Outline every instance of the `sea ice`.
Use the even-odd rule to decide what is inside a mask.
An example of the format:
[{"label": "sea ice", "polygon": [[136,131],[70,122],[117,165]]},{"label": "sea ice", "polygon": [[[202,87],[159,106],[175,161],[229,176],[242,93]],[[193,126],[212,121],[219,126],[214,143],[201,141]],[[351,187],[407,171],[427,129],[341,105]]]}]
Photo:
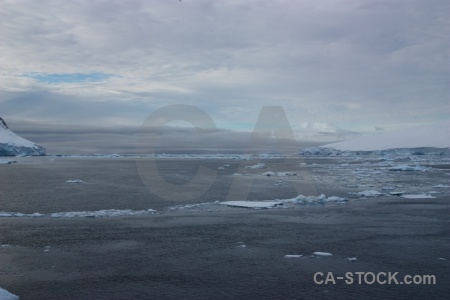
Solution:
[{"label": "sea ice", "polygon": [[333,254],[326,252],[313,252],[314,255],[319,256],[332,256]]},{"label": "sea ice", "polygon": [[75,179],[73,180],[68,180],[65,182],[70,183],[83,183],[85,182],[79,179]]},{"label": "sea ice", "polygon": [[17,295],[13,294],[8,291],[4,289],[0,288],[0,300],[19,300],[19,297]]},{"label": "sea ice", "polygon": [[266,164],[262,163],[258,163],[258,164],[251,166],[247,166],[244,168],[249,169],[263,169],[267,168]]},{"label": "sea ice", "polygon": [[288,258],[299,258],[303,256],[304,255],[286,255],[283,257]]},{"label": "sea ice", "polygon": [[404,195],[400,197],[411,199],[421,199],[436,198],[428,194],[406,194],[408,195]]},{"label": "sea ice", "polygon": [[0,164],[11,164],[16,163],[18,162],[14,160],[4,159],[0,159]]},{"label": "sea ice", "polygon": [[384,194],[374,190],[365,190],[367,191],[357,192],[356,195],[358,195],[362,197],[376,197],[384,195]]},{"label": "sea ice", "polygon": [[400,165],[396,165],[398,166],[393,166],[387,169],[390,171],[426,171],[427,169],[427,168],[422,166],[418,166]]},{"label": "sea ice", "polygon": [[437,185],[431,186],[434,188],[450,188],[450,186],[448,185],[439,184]]},{"label": "sea ice", "polygon": [[276,206],[283,205],[283,202],[277,201],[227,201],[223,202],[220,202],[219,204],[233,207],[254,208],[271,208]]}]

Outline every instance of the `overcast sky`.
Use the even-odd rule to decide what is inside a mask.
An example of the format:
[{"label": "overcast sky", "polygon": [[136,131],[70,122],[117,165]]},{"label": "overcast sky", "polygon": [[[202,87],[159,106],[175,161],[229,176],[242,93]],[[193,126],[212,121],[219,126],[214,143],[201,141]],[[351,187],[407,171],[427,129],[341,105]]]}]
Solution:
[{"label": "overcast sky", "polygon": [[57,143],[59,137],[50,132],[44,138],[42,134],[51,127],[65,128],[76,139],[76,125],[100,135],[99,127],[122,128],[138,128],[152,112],[169,104],[191,104],[207,112],[218,127],[230,131],[252,131],[262,106],[281,105],[286,112],[290,124],[296,131],[305,122],[325,122],[349,131],[374,132],[375,128],[389,130],[442,120],[450,118],[449,90],[450,86],[450,2],[446,0],[303,0],[278,1],[248,0],[212,0],[108,1],[88,0],[70,1],[0,0],[0,114],[13,130],[40,142]]}]

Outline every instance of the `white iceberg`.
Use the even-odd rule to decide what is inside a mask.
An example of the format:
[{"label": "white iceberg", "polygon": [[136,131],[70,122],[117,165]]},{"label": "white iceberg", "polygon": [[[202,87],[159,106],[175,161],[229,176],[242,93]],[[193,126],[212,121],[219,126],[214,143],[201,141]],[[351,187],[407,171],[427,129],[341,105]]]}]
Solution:
[{"label": "white iceberg", "polygon": [[440,184],[432,186],[434,188],[450,188],[450,185],[447,185]]},{"label": "white iceberg", "polygon": [[365,191],[354,193],[357,195],[363,197],[374,197],[383,196],[384,194],[374,190],[365,190]]},{"label": "white iceberg", "polygon": [[155,213],[156,211],[152,209],[144,210],[136,210],[126,209],[122,210],[114,209],[107,209],[109,210],[87,211],[83,211],[63,212],[59,212],[50,214],[50,217],[55,218],[63,218],[86,217],[110,217],[125,216],[142,215],[146,215]]},{"label": "white iceberg", "polygon": [[0,164],[11,164],[16,163],[18,162],[14,160],[4,159],[0,159]]},{"label": "white iceberg", "polygon": [[258,164],[250,166],[247,166],[244,168],[249,169],[263,169],[267,168],[266,164],[262,163],[258,163]]},{"label": "white iceberg", "polygon": [[313,252],[314,255],[319,256],[332,256],[333,254],[326,252]]},{"label": "white iceberg", "polygon": [[409,199],[423,199],[436,198],[428,194],[408,194],[406,195],[401,196],[401,197]]},{"label": "white iceberg", "polygon": [[396,165],[398,166],[394,166],[387,169],[390,171],[425,171],[429,169],[427,168],[422,166],[418,166],[400,165]]},{"label": "white iceberg", "polygon": [[45,149],[41,146],[23,138],[19,136],[9,129],[4,120],[0,117],[0,156],[18,156],[41,155],[45,155]]},{"label": "white iceberg", "polygon": [[75,179],[73,180],[68,180],[65,182],[70,183],[83,183],[85,182],[79,179]]},{"label": "white iceberg", "polygon": [[0,300],[19,300],[19,297],[17,295],[13,294],[8,291],[4,289],[0,288]]}]

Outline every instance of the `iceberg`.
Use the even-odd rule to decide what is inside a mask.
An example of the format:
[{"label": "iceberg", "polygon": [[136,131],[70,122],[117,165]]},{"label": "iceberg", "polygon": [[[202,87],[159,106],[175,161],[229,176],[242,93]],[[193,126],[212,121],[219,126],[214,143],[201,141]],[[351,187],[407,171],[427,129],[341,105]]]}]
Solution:
[{"label": "iceberg", "polygon": [[4,120],[0,117],[0,156],[38,156],[45,155],[45,148],[37,144],[23,138],[11,131]]}]

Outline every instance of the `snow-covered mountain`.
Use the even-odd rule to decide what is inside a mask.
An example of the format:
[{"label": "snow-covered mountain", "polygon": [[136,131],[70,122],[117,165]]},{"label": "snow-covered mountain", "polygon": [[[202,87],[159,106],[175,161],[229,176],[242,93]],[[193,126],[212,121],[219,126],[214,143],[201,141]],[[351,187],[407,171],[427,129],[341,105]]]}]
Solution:
[{"label": "snow-covered mountain", "polygon": [[304,122],[299,125],[294,127],[293,130],[297,139],[307,141],[311,141],[328,143],[346,140],[354,138],[361,136],[361,134],[356,132],[341,129],[331,124],[320,122]]},{"label": "snow-covered mountain", "polygon": [[0,156],[10,156],[33,155],[45,155],[45,149],[41,146],[23,138],[19,136],[9,129],[5,121],[0,117]]},{"label": "snow-covered mountain", "polygon": [[450,148],[450,120],[433,124],[384,133],[370,136],[366,136],[350,140],[330,144],[322,146],[339,150],[360,151],[370,151],[394,149],[417,148]]}]

